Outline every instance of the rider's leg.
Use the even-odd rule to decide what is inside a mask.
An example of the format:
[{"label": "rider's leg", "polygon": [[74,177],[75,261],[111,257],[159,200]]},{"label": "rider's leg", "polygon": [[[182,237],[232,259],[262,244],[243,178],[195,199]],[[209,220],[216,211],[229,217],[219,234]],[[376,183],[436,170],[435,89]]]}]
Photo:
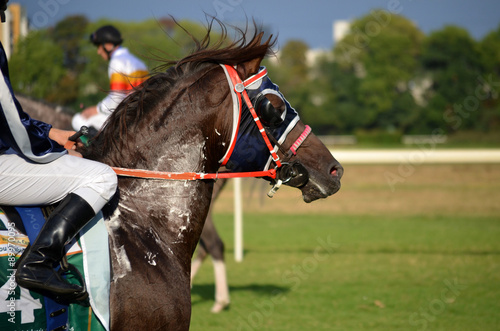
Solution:
[{"label": "rider's leg", "polygon": [[90,160],[68,155],[63,156],[49,163],[42,164],[29,161],[15,154],[0,154],[0,204],[16,206],[29,205],[47,205],[61,201],[70,193],[76,193],[85,199],[93,208],[96,213],[104,206],[115,193],[117,181],[116,175],[110,167],[104,164]]},{"label": "rider's leg", "polygon": [[116,189],[117,181],[116,176],[110,168],[104,164],[67,155],[47,164],[34,164],[14,154],[0,155],[0,188],[0,203],[11,205],[26,205],[47,204],[62,201],[46,222],[37,238],[21,257],[16,275],[16,279],[19,285],[38,292],[60,301],[78,299],[84,294],[81,287],[68,284],[53,271],[52,267],[59,262],[63,255],[64,244],[72,239],[104,205],[112,196]]},{"label": "rider's leg", "polygon": [[16,274],[16,282],[23,287],[49,297],[61,303],[68,303],[72,301],[82,301],[86,299],[88,295],[81,286],[66,282],[54,269],[65,255],[64,246],[72,240],[76,235],[95,215],[93,208],[82,198],[78,195],[72,193],[65,197],[47,220],[36,239],[29,248],[23,254],[20,260]]}]

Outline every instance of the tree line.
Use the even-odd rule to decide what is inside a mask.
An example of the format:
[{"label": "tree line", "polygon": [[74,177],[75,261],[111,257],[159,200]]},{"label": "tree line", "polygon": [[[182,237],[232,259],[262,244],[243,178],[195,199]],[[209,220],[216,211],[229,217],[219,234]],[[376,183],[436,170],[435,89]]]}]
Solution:
[{"label": "tree line", "polygon": [[[301,116],[318,134],[354,134],[374,132],[392,134],[452,134],[459,131],[486,132],[499,132],[500,125],[500,26],[480,40],[476,40],[463,28],[450,25],[426,35],[412,22],[403,16],[389,13],[383,10],[375,10],[353,21],[348,34],[329,51],[312,64],[307,61],[308,44],[300,40],[289,40],[277,53],[276,57],[265,61],[272,78]],[[18,44],[10,62],[13,87],[20,93],[74,109],[97,103],[105,94],[108,86],[107,65],[96,53],[96,49],[89,41],[89,34],[103,24],[112,23],[121,30],[125,40],[124,45],[146,62],[151,69],[163,64],[162,59],[179,59],[196,47],[187,33],[170,19],[131,22],[89,21],[83,16],[66,17],[51,28],[33,31]],[[181,20],[180,25],[196,37],[201,37],[206,29],[201,24]]]}]

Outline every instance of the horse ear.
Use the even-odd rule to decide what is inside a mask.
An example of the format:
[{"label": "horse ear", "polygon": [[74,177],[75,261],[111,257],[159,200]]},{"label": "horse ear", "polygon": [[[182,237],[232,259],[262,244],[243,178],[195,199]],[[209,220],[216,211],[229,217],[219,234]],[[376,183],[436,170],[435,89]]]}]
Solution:
[{"label": "horse ear", "polygon": [[257,73],[260,67],[260,64],[263,59],[263,57],[258,57],[260,58],[253,59],[251,60],[238,65],[237,68],[238,73],[240,77],[243,81],[250,77],[251,76]]},{"label": "horse ear", "polygon": [[[242,80],[244,80],[258,72],[260,68],[260,65],[265,55],[264,55],[237,65],[237,70],[239,75]],[[261,45],[262,39],[265,32],[262,32],[257,35],[247,47],[255,47],[260,45],[267,49],[271,40],[272,36],[263,44]]]}]

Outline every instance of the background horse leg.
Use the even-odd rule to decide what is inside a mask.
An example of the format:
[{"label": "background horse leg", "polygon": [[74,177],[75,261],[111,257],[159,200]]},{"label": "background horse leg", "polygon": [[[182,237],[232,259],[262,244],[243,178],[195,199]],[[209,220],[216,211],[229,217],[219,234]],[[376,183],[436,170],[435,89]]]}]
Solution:
[{"label": "background horse leg", "polygon": [[215,303],[211,310],[213,313],[217,313],[229,306],[230,300],[226,269],[224,258],[224,244],[217,232],[212,217],[212,210],[214,203],[220,192],[227,182],[227,179],[220,179],[215,183],[213,193],[211,206],[201,235],[196,258],[192,261],[191,270],[191,284],[204,259],[211,254],[214,268],[215,284]]},{"label": "background horse leg", "polygon": [[[197,254],[195,258],[192,260],[191,269],[191,286],[192,288],[194,278],[206,257],[207,257],[208,253],[206,249],[204,248],[205,246],[203,239],[203,231],[202,233],[197,250]],[[209,219],[211,223],[211,220],[210,213],[205,222],[205,226],[209,221]]]}]

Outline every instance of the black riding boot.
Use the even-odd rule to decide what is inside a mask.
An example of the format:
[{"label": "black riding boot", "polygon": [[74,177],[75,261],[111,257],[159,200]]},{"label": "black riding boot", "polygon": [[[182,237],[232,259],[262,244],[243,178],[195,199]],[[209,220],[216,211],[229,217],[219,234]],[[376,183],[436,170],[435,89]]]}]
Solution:
[{"label": "black riding boot", "polygon": [[18,285],[48,297],[59,303],[66,304],[73,302],[83,301],[88,298],[88,293],[80,286],[67,282],[54,269],[64,256],[64,246],[72,240],[76,235],[95,215],[93,208],[82,198],[75,194],[69,194],[51,214],[45,223],[35,241],[22,255],[19,261],[15,278]]}]

